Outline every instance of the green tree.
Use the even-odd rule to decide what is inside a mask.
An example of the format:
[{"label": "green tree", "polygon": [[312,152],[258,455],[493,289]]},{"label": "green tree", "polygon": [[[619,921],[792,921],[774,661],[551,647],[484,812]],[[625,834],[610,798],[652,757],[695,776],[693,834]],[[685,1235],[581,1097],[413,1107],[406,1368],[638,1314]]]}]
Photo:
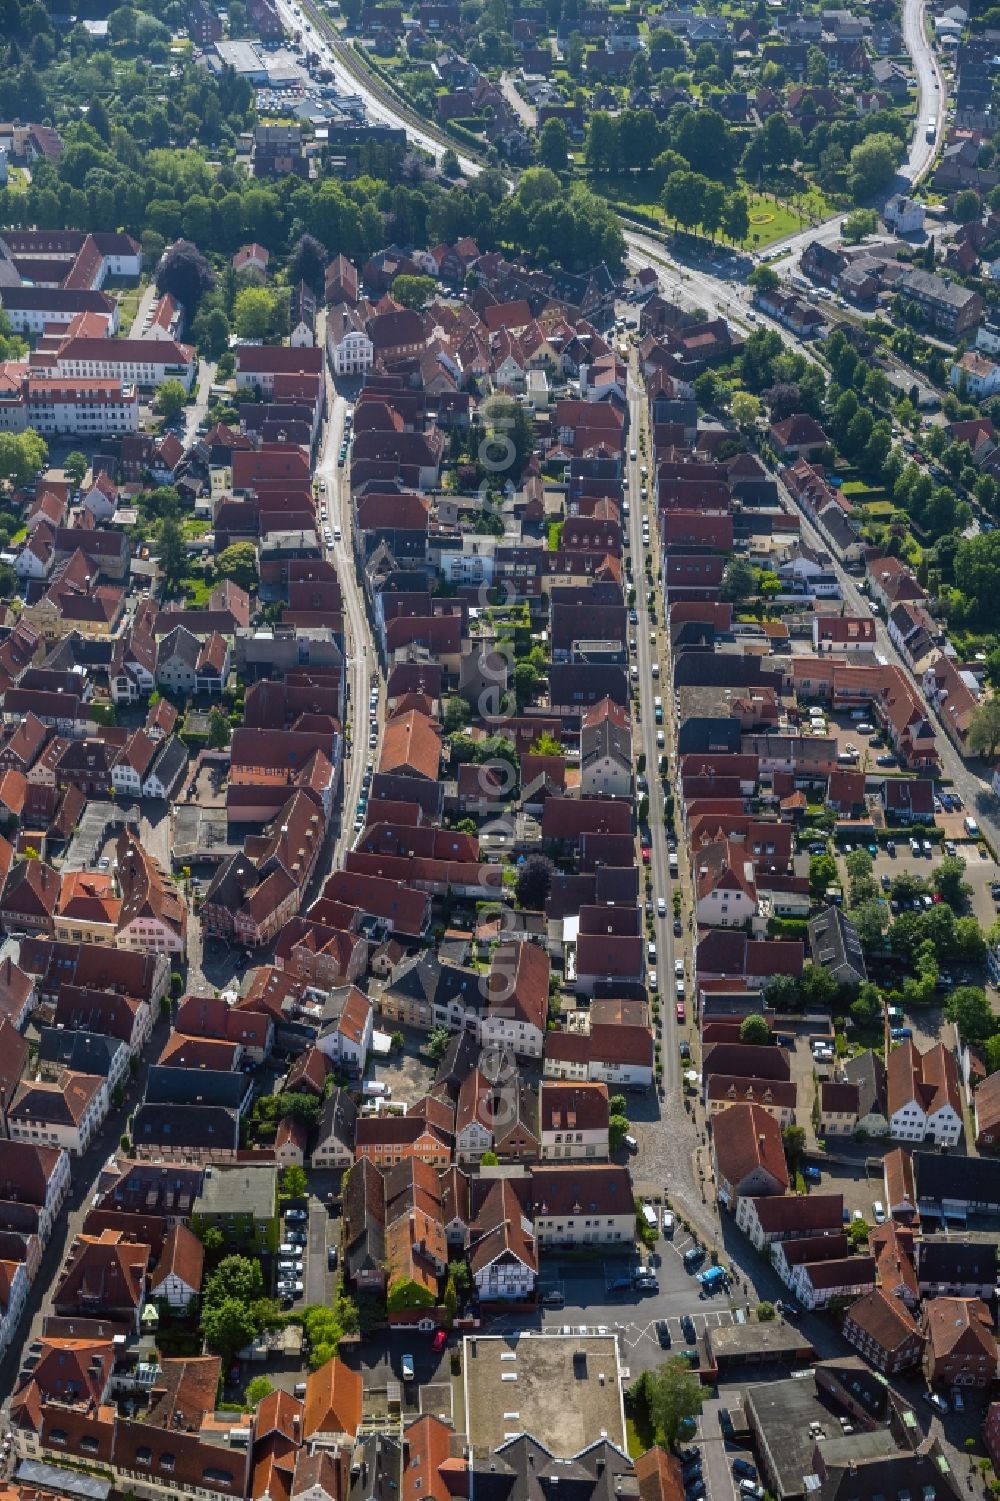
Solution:
[{"label": "green tree", "polygon": [[169,422],[178,417],[185,407],[187,400],[187,392],[183,384],[178,379],[168,379],[159,386],[156,393],[155,402],[156,410]]},{"label": "green tree", "polygon": [[791,975],[777,974],[770,977],[764,987],[765,998],[769,1007],[779,1013],[793,1012],[801,1009],[800,983]]},{"label": "green tree", "polygon": [[1000,1031],[1000,1018],[994,1015],[992,1008],[983,990],[976,986],[964,985],[952,990],[946,1005],[946,1014],[956,1025],[964,1043],[982,1043]]},{"label": "green tree", "polygon": [[187,570],[187,551],[181,526],[176,520],[166,516],[158,525],[158,559],[161,572],[168,587],[175,586]]},{"label": "green tree", "polygon": [[250,1305],[262,1299],[264,1294],[262,1270],[258,1260],[238,1255],[232,1255],[224,1259],[206,1281],[203,1294],[203,1306],[212,1306],[231,1299]]},{"label": "green tree", "polygon": [[471,720],[471,708],[467,701],[459,695],[453,695],[446,700],[443,719],[445,734],[451,735],[465,728]]},{"label": "green tree", "polygon": [[796,1125],[790,1125],[782,1129],[782,1139],[786,1158],[789,1168],[793,1173],[797,1171],[806,1146],[806,1133],[804,1127]]},{"label": "green tree", "polygon": [[533,742],[530,748],[530,753],[534,756],[561,756],[562,748],[559,742],[551,735],[544,733]]},{"label": "green tree", "polygon": [[654,1371],[644,1373],[643,1390],[655,1439],[669,1450],[674,1447],[684,1419],[697,1417],[701,1412],[705,1393],[697,1373],[682,1358],[672,1358]]},{"label": "green tree", "polygon": [[235,331],[241,339],[265,339],[271,334],[275,307],[273,294],[267,288],[256,286],[246,286],[236,295],[233,305],[232,320]]},{"label": "green tree", "polygon": [[870,953],[880,948],[885,927],[886,909],[878,899],[873,897],[862,901],[858,906],[852,907],[849,917],[857,932],[859,940],[865,953]]},{"label": "green tree", "polygon": [[759,1322],[769,1322],[774,1320],[776,1315],[776,1311],[773,1303],[766,1300],[757,1305],[756,1316]]},{"label": "green tree", "polygon": [[495,1151],[487,1150],[482,1155],[480,1159],[480,1165],[481,1167],[498,1165],[499,1160]]},{"label": "green tree", "polygon": [[859,243],[868,235],[873,233],[877,230],[878,219],[874,210],[870,209],[859,208],[848,214],[844,221],[842,232],[843,238],[847,243]]},{"label": "green tree", "polygon": [[722,228],[727,239],[736,244],[743,244],[748,238],[750,231],[749,201],[745,192],[736,191],[729,194],[726,201],[723,217]]},{"label": "green tree", "polygon": [[855,202],[862,202],[876,195],[890,183],[895,174],[901,152],[901,143],[893,136],[883,133],[874,133],[853,147],[850,156],[849,189]]},{"label": "green tree", "polygon": [[446,1282],[442,1301],[445,1309],[447,1326],[452,1328],[458,1309],[458,1293],[453,1278],[449,1276]]},{"label": "green tree", "polygon": [[839,987],[830,971],[810,961],[805,965],[799,987],[803,1008],[807,1010],[817,1010],[830,1009],[836,1001]]},{"label": "green tree", "polygon": [[731,403],[731,412],[734,420],[740,428],[746,430],[754,426],[761,412],[761,404],[759,398],[746,391],[739,391],[734,394]]},{"label": "green tree", "polygon": [[768,1023],[764,1016],[758,1013],[751,1013],[744,1018],[740,1027],[740,1041],[747,1044],[763,1046],[771,1044],[771,1031]]},{"label": "green tree", "polygon": [[207,739],[209,748],[221,750],[226,748],[230,741],[230,727],[227,717],[218,707],[212,709],[209,717]]},{"label": "green tree", "polygon": [[556,173],[561,173],[565,171],[568,163],[570,143],[567,128],[563,121],[557,118],[548,118],[538,135],[537,156],[541,165]]},{"label": "green tree", "polygon": [[980,217],[982,210],[981,202],[977,193],[971,187],[957,194],[953,204],[952,217],[959,224],[964,225]]},{"label": "green tree", "polygon": [[852,1018],[856,1024],[862,1027],[872,1026],[878,1019],[881,1014],[881,1003],[877,986],[867,981],[861,985],[857,996],[851,1004],[850,1010]]},{"label": "green tree", "polygon": [[437,285],[433,277],[422,275],[404,274],[394,277],[391,287],[392,296],[395,301],[408,308],[421,311],[436,294]]},{"label": "green tree", "polygon": [[291,1164],[285,1168],[282,1177],[282,1193],[287,1197],[293,1199],[306,1198],[308,1191],[308,1182],[306,1173],[303,1167],[297,1164]]},{"label": "green tree", "polygon": [[47,445],[34,429],[29,428],[18,434],[0,432],[0,481],[6,482],[11,488],[19,488],[27,484],[45,467],[48,457]]},{"label": "green tree", "polygon": [[248,1408],[254,1408],[275,1390],[268,1377],[259,1374],[249,1382],[245,1391],[245,1402]]},{"label": "green tree", "polygon": [[609,1145],[611,1151],[617,1151],[623,1143],[624,1138],[629,1131],[630,1123],[626,1115],[617,1112],[609,1115]]},{"label": "green tree", "polygon": [[748,283],[757,290],[764,293],[775,290],[781,285],[781,279],[776,271],[769,265],[762,263],[757,265],[748,277]]},{"label": "green tree", "polygon": [[81,486],[89,466],[85,455],[77,450],[73,450],[67,456],[63,465],[64,470],[71,483],[76,487]]},{"label": "green tree", "polygon": [[518,905],[529,910],[540,911],[545,907],[555,870],[553,863],[548,857],[542,854],[533,854],[526,857],[518,870],[515,892]]},{"label": "green tree", "polygon": [[870,1227],[866,1220],[852,1220],[846,1231],[851,1249],[856,1252],[867,1249],[870,1235]]},{"label": "green tree", "polygon": [[838,871],[835,859],[831,854],[826,854],[811,856],[809,867],[809,876],[810,894],[814,901],[824,898],[827,889],[838,881]]},{"label": "green tree", "polygon": [[873,860],[866,850],[858,849],[853,851],[846,857],[845,862],[850,888],[850,898],[852,907],[868,899],[874,893],[873,872]]},{"label": "green tree", "polygon": [[255,545],[250,542],[232,543],[220,553],[216,561],[216,570],[221,577],[230,580],[247,591],[252,591],[258,583],[257,552]]},{"label": "green tree", "polygon": [[967,895],[971,889],[964,879],[966,864],[964,859],[957,855],[944,857],[939,863],[934,871],[932,879],[934,888],[945,902],[955,910],[964,906]]},{"label": "green tree", "polygon": [[252,1342],[260,1330],[259,1317],[252,1308],[235,1298],[226,1298],[202,1309],[201,1331],[208,1345],[229,1361],[240,1350]]},{"label": "green tree", "polygon": [[444,152],[441,159],[440,169],[443,176],[452,180],[458,179],[462,174],[462,169],[458,156],[454,150],[449,147]]},{"label": "green tree", "polygon": [[512,674],[514,692],[518,710],[522,711],[533,699],[537,691],[539,682],[539,672],[529,661],[523,660],[517,663]]},{"label": "green tree", "polygon": [[966,741],[968,751],[974,755],[984,755],[992,759],[1000,742],[1000,698],[990,698],[979,704],[973,713],[969,726]]},{"label": "green tree", "polygon": [[754,571],[748,559],[740,555],[731,558],[725,567],[722,583],[722,599],[733,602],[740,602],[750,597],[754,593],[755,581]]},{"label": "green tree", "polygon": [[426,1052],[433,1062],[439,1062],[447,1051],[451,1041],[451,1034],[446,1027],[438,1027],[431,1032],[426,1045]]}]

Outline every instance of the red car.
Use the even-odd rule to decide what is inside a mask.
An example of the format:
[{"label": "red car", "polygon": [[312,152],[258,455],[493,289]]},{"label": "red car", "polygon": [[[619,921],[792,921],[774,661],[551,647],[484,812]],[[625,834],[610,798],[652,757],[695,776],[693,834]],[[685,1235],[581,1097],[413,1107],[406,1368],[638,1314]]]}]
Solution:
[{"label": "red car", "polygon": [[650,864],[651,850],[649,845],[643,844],[641,848],[642,862],[646,865]]},{"label": "red car", "polygon": [[684,1002],[678,1002],[675,1008],[676,1020],[680,1023],[684,1023],[686,1014]]},{"label": "red car", "polygon": [[440,1353],[445,1347],[447,1343],[448,1337],[447,1331],[440,1329],[435,1332],[432,1341],[432,1350],[436,1353]]}]

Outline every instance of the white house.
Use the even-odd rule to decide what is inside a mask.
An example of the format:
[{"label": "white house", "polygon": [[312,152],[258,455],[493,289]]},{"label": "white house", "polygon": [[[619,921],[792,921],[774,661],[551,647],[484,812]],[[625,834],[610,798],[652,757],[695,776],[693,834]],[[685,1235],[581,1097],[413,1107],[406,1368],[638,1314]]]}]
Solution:
[{"label": "white house", "polygon": [[21,1083],[7,1117],[11,1140],[61,1148],[73,1156],[83,1156],[108,1112],[109,1100],[107,1081],[102,1077],[65,1072],[58,1082],[35,1080]]},{"label": "white house", "polygon": [[921,1144],[930,1136],[940,1148],[957,1145],[962,1133],[962,1109],[958,1070],[953,1054],[940,1042],[923,1054],[919,1053],[910,1039],[890,1051],[886,1067],[887,1106],[890,1134],[897,1141]]},{"label": "white house", "polygon": [[65,387],[72,387],[76,378],[118,381],[130,387],[154,388],[170,379],[177,379],[187,391],[191,389],[197,367],[197,358],[192,347],[169,340],[115,339],[74,335],[66,339],[56,354],[56,369]]},{"label": "white house", "polygon": [[30,1284],[26,1263],[3,1260],[0,1264],[0,1356],[6,1351],[15,1334],[22,1315]]},{"label": "white house", "polygon": [[524,1301],[532,1296],[538,1271],[538,1254],[532,1221],[524,1209],[530,1190],[526,1180],[497,1179],[489,1189],[481,1210],[470,1228],[469,1263],[480,1299],[490,1301]]},{"label": "white house", "polygon": [[97,474],[92,482],[82,493],[81,504],[92,513],[98,524],[108,520],[114,515],[118,502],[118,490],[114,482],[106,472],[102,471]]},{"label": "white house", "polygon": [[849,1256],[839,1258],[798,1264],[794,1269],[789,1285],[804,1308],[814,1310],[825,1308],[835,1301],[857,1299],[874,1286],[876,1265],[873,1257],[866,1255]]},{"label": "white house", "polygon": [[631,1176],[626,1166],[575,1163],[567,1165],[542,1165],[532,1171],[532,1197],[535,1233],[538,1247],[579,1246],[613,1243],[632,1245],[635,1233],[635,1207]]},{"label": "white house", "polygon": [[963,386],[969,397],[974,400],[980,400],[996,395],[1000,390],[1000,365],[975,350],[969,350],[950,368],[949,381],[953,388],[958,389]]},{"label": "white house", "polygon": [[335,1063],[343,1065],[359,1076],[364,1072],[372,1040],[374,1010],[371,1000],[353,984],[332,989],[326,1003],[324,1019],[316,1039],[316,1046]]},{"label": "white house", "polygon": [[580,744],[580,790],[582,796],[608,796],[632,798],[632,742],[630,717],[625,709],[606,698],[600,702],[584,710],[581,721]]},{"label": "white house", "polygon": [[327,351],[335,376],[355,376],[371,370],[374,360],[374,346],[357,311],[345,303],[329,310],[327,317]]},{"label": "white house", "polygon": [[609,1153],[609,1100],[607,1086],[599,1083],[580,1083],[550,1081],[542,1081],[539,1092],[541,1155],[543,1160],[605,1160]]},{"label": "white house", "polygon": [[895,194],[887,202],[883,211],[883,218],[887,226],[901,236],[918,233],[923,230],[925,213],[923,204],[903,194]]},{"label": "white house", "polygon": [[4,1142],[0,1162],[0,1197],[31,1206],[38,1213],[37,1234],[42,1246],[46,1244],[69,1189],[72,1176],[67,1151],[34,1141],[12,1140]]},{"label": "white house", "polygon": [[456,1105],[455,1140],[455,1157],[459,1163],[478,1163],[484,1152],[494,1149],[494,1136],[485,1105],[490,1093],[489,1081],[479,1068],[472,1068],[462,1081]]},{"label": "white house", "polygon": [[149,1287],[151,1296],[165,1301],[171,1308],[184,1313],[201,1291],[204,1262],[204,1249],[198,1238],[183,1223],[176,1223],[168,1230],[160,1259],[150,1276]]},{"label": "white house", "polygon": [[509,1050],[516,1055],[541,1058],[547,1026],[550,962],[546,950],[531,942],[512,942],[499,945],[494,952],[492,966],[487,983],[488,1012],[481,1020],[480,1039],[483,1046]]},{"label": "white house", "polygon": [[696,855],[695,882],[697,921],[703,926],[740,927],[755,917],[758,905],[753,866],[740,844],[732,841],[718,841],[700,848]]}]

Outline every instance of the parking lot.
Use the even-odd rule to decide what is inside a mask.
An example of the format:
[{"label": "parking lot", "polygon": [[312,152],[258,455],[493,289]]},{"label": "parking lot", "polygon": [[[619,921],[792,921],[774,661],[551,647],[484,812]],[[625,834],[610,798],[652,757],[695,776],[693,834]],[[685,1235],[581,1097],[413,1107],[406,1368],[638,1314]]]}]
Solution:
[{"label": "parking lot", "polygon": [[[857,1211],[870,1225],[874,1223],[873,1205],[875,1201],[885,1203],[884,1181],[881,1170],[868,1172],[863,1159],[855,1166],[837,1163],[827,1167],[822,1167],[820,1181],[812,1181],[809,1186],[812,1193],[843,1193],[844,1206],[851,1219]],[[881,1152],[891,1148],[892,1142],[887,1140],[883,1145],[866,1143],[866,1151],[881,1156]]]},{"label": "parking lot", "polygon": [[[426,1040],[426,1035],[402,1029],[407,1040],[402,1052],[394,1052],[387,1057],[377,1057],[369,1071],[371,1078],[379,1083],[387,1085],[391,1091],[391,1100],[395,1103],[413,1104],[429,1092],[434,1080],[434,1067],[417,1055],[417,1050]],[[397,1030],[398,1024],[394,1023],[392,1029]]]},{"label": "parking lot", "polygon": [[[594,1262],[547,1257],[540,1290],[561,1292],[564,1301],[562,1307],[542,1307],[542,1329],[581,1328],[605,1328],[619,1335],[623,1362],[635,1375],[696,1344],[704,1357],[704,1328],[731,1324],[749,1308],[749,1295],[735,1279],[729,1290],[705,1293],[693,1272],[708,1270],[712,1264],[709,1254],[691,1273],[684,1268],[683,1255],[694,1243],[679,1224],[672,1239],[660,1238],[652,1252],[628,1253]],[[643,1292],[631,1286],[632,1275],[644,1261],[649,1263],[656,1280],[656,1290]],[[696,1340],[681,1326],[684,1318],[691,1319]],[[658,1329],[664,1321],[670,1338],[669,1347]]]}]

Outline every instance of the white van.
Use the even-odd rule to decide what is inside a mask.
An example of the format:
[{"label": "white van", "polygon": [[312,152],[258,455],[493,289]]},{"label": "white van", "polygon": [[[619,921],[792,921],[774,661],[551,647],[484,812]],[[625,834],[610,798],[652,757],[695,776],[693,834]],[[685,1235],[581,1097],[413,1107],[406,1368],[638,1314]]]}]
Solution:
[{"label": "white van", "polygon": [[979,827],[977,821],[970,816],[966,816],[964,820],[964,827],[966,832],[970,838],[979,838]]}]

